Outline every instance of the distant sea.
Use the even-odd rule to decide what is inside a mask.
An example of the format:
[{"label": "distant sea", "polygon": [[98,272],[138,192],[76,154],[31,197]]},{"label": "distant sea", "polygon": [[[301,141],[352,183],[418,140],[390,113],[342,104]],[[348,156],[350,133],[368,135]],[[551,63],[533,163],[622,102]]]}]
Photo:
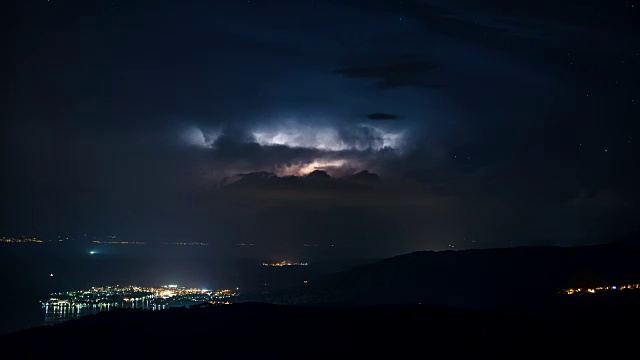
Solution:
[{"label": "distant sea", "polygon": [[120,245],[102,246],[98,248],[87,246],[81,248],[56,244],[0,244],[0,334],[57,321],[57,314],[45,314],[45,310],[39,302],[53,292],[87,289],[93,286],[122,285],[158,286],[168,284],[173,284],[210,289],[236,287],[241,283],[238,275],[223,257],[212,255],[210,251],[199,246],[168,246],[152,249],[146,246]]}]

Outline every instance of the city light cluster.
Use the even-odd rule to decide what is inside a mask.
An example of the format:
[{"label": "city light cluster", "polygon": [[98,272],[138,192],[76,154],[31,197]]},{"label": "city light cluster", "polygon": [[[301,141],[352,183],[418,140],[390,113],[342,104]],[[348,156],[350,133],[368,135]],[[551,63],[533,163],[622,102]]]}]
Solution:
[{"label": "city light cluster", "polygon": [[92,243],[101,244],[112,244],[131,245],[144,245],[147,243],[141,242],[137,242],[117,241],[105,241],[93,240]]},{"label": "city light cluster", "polygon": [[190,246],[206,246],[210,245],[208,243],[194,242],[176,242],[174,243],[165,243],[165,245],[173,245]]},{"label": "city light cluster", "polygon": [[304,262],[306,263],[299,262],[301,263],[296,262],[284,261],[279,261],[281,262],[271,263],[262,263],[262,266],[272,266],[276,267],[289,266],[308,266],[308,263]]},{"label": "city light cluster", "polygon": [[0,243],[41,243],[45,242],[43,240],[32,237],[24,237],[24,236],[19,238],[5,237],[1,237],[0,239]]},{"label": "city light cluster", "polygon": [[612,291],[629,290],[633,289],[635,290],[640,289],[640,284],[625,284],[627,285],[615,286],[617,285],[595,287],[589,288],[574,288],[562,289],[560,293],[569,295],[576,294],[582,294],[580,293],[589,294],[594,294],[597,292],[608,291]]},{"label": "city light cluster", "polygon": [[128,307],[154,309],[160,309],[178,306],[186,306],[203,303],[220,304],[227,304],[231,303],[229,299],[239,294],[228,289],[216,290],[210,290],[195,288],[188,288],[175,285],[167,285],[159,287],[121,286],[115,286],[93,287],[87,290],[51,293],[48,299],[41,301],[43,307],[116,307]]}]

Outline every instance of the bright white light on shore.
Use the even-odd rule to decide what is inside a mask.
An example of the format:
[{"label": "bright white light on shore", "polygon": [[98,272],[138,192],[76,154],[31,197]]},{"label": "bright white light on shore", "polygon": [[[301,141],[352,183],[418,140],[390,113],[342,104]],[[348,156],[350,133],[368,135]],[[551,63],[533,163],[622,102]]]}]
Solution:
[{"label": "bright white light on shore", "polygon": [[96,251],[93,251],[93,250],[88,253],[91,255],[97,254],[96,253]]}]

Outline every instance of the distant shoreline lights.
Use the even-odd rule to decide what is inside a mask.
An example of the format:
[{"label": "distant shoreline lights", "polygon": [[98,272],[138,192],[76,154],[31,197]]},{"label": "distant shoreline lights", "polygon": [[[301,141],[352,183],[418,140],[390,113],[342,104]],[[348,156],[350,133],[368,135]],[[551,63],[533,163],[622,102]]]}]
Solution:
[{"label": "distant shoreline lights", "polygon": [[598,292],[609,291],[634,290],[640,289],[640,284],[628,284],[624,285],[617,285],[603,286],[587,288],[572,288],[562,289],[559,293],[569,295],[578,294],[594,294]]},{"label": "distant shoreline lights", "polygon": [[299,262],[301,263],[296,262],[284,261],[279,261],[281,262],[271,263],[267,263],[263,262],[262,265],[263,266],[283,267],[284,266],[308,266],[308,263],[304,262]]},{"label": "distant shoreline lights", "polygon": [[5,237],[1,237],[0,239],[0,243],[44,243],[44,241],[40,239],[38,239],[34,237],[26,237],[24,236],[19,238]]}]

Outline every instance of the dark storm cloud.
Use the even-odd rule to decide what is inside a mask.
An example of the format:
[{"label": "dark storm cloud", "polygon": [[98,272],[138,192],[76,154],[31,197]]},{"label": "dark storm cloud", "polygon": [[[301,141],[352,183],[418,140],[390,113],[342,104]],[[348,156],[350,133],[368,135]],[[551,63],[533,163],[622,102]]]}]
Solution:
[{"label": "dark storm cloud", "polygon": [[371,113],[366,116],[370,120],[396,120],[400,118],[398,115],[386,113],[376,112],[378,113]]},{"label": "dark storm cloud", "polygon": [[375,65],[357,66],[343,68],[334,70],[332,73],[352,78],[377,79],[376,86],[382,89],[406,86],[412,86],[422,88],[438,88],[442,85],[428,83],[426,76],[438,68],[437,64],[431,63],[424,61],[414,61],[404,62],[398,60],[391,62],[387,62]]}]

